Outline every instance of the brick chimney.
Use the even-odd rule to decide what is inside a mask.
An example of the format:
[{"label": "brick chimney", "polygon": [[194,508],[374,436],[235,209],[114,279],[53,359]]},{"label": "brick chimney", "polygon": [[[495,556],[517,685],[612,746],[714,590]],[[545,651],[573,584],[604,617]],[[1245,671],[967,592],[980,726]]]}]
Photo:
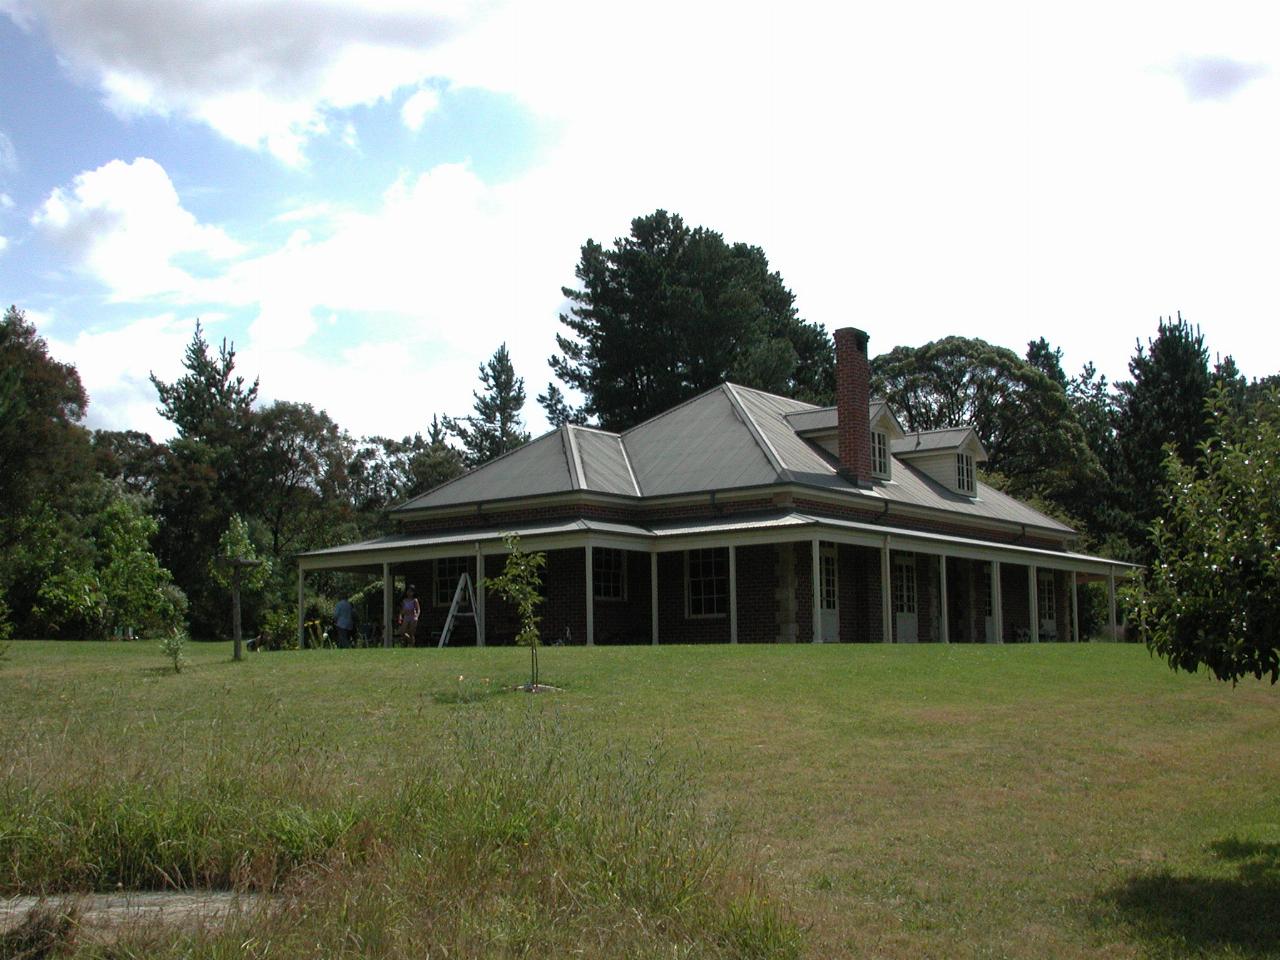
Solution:
[{"label": "brick chimney", "polygon": [[836,357],[836,395],[839,461],[841,474],[847,479],[861,486],[870,486],[872,478],[869,414],[870,390],[870,368],[868,354],[868,333],[851,327],[834,330]]}]

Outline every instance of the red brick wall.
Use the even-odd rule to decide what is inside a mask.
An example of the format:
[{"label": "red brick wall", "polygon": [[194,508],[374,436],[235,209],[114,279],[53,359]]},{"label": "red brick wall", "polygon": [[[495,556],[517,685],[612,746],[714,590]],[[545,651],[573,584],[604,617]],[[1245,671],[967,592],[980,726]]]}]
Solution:
[{"label": "red brick wall", "polygon": [[847,327],[835,330],[837,423],[839,460],[842,473],[855,482],[869,483],[872,477],[869,420],[870,386],[870,368],[867,353],[868,336],[865,332]]},{"label": "red brick wall", "polygon": [[880,557],[878,549],[841,544],[838,548],[837,562],[838,566],[840,617],[840,637],[842,642],[882,642],[883,632],[880,581]]},{"label": "red brick wall", "polygon": [[778,633],[775,567],[776,563],[776,547],[771,545],[737,547],[736,558],[738,589],[738,635],[740,643],[776,643]]}]

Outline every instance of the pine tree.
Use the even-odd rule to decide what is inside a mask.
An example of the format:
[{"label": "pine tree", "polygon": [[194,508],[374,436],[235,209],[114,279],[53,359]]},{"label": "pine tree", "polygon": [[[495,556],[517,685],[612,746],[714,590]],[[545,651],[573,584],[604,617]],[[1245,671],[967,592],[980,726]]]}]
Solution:
[{"label": "pine tree", "polygon": [[506,344],[503,343],[488,361],[479,367],[481,390],[473,392],[475,414],[460,418],[445,417],[444,428],[457,438],[464,448],[464,460],[469,467],[478,466],[522,445],[530,439],[524,427],[522,413],[526,398],[523,379],[516,376]]}]

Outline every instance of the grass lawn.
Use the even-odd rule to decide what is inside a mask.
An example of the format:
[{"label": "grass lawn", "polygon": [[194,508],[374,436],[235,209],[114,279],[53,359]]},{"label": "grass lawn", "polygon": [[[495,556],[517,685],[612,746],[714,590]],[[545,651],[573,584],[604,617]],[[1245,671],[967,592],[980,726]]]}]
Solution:
[{"label": "grass lawn", "polygon": [[[97,847],[77,854],[12,841],[22,816],[65,825],[73,811],[115,809],[110,796],[232,799],[252,819],[272,818],[272,863],[253,859],[265,834],[235,834],[207,858],[240,858],[224,881],[283,889],[288,917],[246,919],[233,940],[253,956],[328,955],[410,956],[407,940],[448,928],[446,956],[743,956],[791,956],[798,927],[802,955],[816,957],[1280,957],[1280,691],[1252,680],[1237,687],[1172,673],[1137,647],[1112,645],[547,648],[542,652],[542,678],[564,691],[537,697],[498,691],[527,677],[527,651],[509,649],[319,651],[259,654],[233,665],[227,645],[195,645],[183,674],[164,673],[155,645],[17,642],[0,663],[0,894],[82,885]],[[702,818],[731,817],[736,847],[704,846],[681,820],[686,790]],[[238,956],[230,941],[170,942],[157,933],[150,947],[158,954]],[[317,866],[293,868],[342,832],[368,835]],[[448,877],[487,857],[494,867],[450,886]],[[330,928],[318,935],[305,904],[325,904]],[[458,768],[450,756],[469,749],[491,752]],[[407,889],[432,883],[432,912]],[[96,884],[131,869],[121,853]],[[671,864],[687,859],[703,864],[690,880]],[[449,811],[506,809],[499,821]],[[561,819],[538,820],[542,793]],[[290,810],[289,837],[280,841],[279,810]],[[382,808],[395,829],[369,826]],[[360,931],[349,947],[339,931],[344,923]],[[559,765],[537,768],[538,758],[561,754]],[[534,863],[517,851],[542,844]],[[382,884],[377,898],[351,894]]]}]

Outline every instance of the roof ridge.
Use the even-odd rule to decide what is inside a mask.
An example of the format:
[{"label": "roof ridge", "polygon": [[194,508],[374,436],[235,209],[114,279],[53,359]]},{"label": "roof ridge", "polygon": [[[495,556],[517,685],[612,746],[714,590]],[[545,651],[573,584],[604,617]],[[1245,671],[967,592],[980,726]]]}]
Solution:
[{"label": "roof ridge", "polygon": [[904,432],[907,437],[925,434],[939,433],[964,430],[977,432],[972,425],[959,425],[949,427],[935,428],[928,430],[920,430]]},{"label": "roof ridge", "polygon": [[802,405],[811,409],[792,411],[796,413],[811,412],[825,408],[814,404],[781,394],[736,383],[726,380],[723,385],[739,390],[763,396],[784,400],[788,402]]},{"label": "roof ridge", "polygon": [[563,432],[568,454],[568,461],[571,483],[574,489],[589,489],[586,481],[584,468],[578,448],[573,436],[574,425],[565,423],[561,428]]},{"label": "roof ridge", "polygon": [[631,459],[624,440],[621,435],[615,435],[634,490],[637,497],[643,497],[643,493],[638,482],[638,479],[632,466]]},{"label": "roof ridge", "polygon": [[765,452],[766,458],[780,476],[788,476],[788,471],[777,451],[761,429],[736,392],[738,388],[733,384],[726,381],[722,386],[728,395],[735,410],[742,416],[750,434],[756,442]]},{"label": "roof ridge", "polygon": [[685,406],[723,389],[722,383],[686,399],[675,405],[619,433],[619,437],[624,437],[628,434],[644,426],[662,419]]}]

